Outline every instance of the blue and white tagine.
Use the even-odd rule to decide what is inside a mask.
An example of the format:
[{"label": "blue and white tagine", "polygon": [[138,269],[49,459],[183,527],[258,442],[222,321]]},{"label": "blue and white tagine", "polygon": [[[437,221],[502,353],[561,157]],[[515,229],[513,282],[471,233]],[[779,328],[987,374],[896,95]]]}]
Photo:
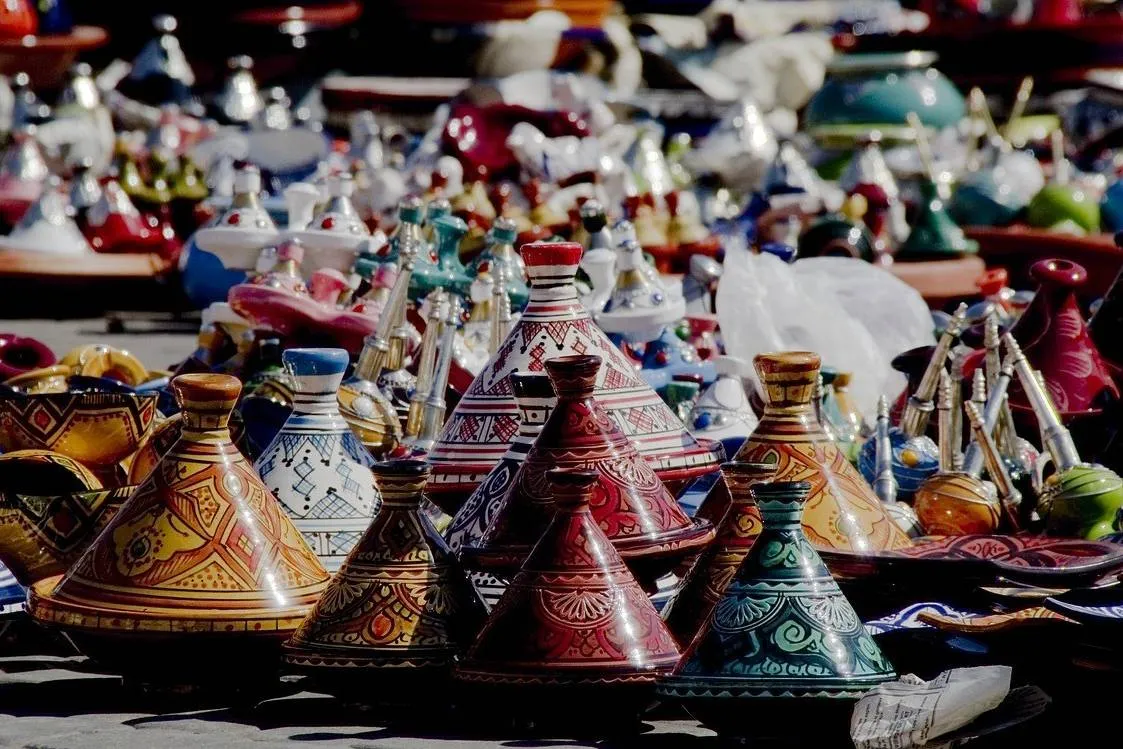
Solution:
[{"label": "blue and white tagine", "polygon": [[275,438],[256,461],[255,466],[264,482],[290,515],[310,546],[330,572],[336,571],[372,520],[382,502],[369,468],[375,461],[351,430],[338,409],[337,393],[349,360],[344,349],[309,348],[286,350],[281,357],[295,387],[293,412]]}]

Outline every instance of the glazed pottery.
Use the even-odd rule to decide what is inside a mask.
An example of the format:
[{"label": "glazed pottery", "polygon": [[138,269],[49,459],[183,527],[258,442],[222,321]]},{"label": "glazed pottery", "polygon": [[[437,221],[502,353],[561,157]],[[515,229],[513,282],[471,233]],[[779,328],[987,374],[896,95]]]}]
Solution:
[{"label": "glazed pottery", "polygon": [[342,173],[329,180],[330,199],[322,211],[314,216],[311,223],[305,229],[290,231],[292,235],[304,243],[308,249],[309,272],[322,268],[331,268],[343,272],[349,270],[363,241],[370,237],[370,231],[360,217],[351,200],[354,190],[354,181],[349,173]]},{"label": "glazed pottery", "polygon": [[847,55],[835,58],[829,66],[827,81],[808,103],[805,115],[805,125],[815,136],[850,132],[852,140],[867,134],[870,130],[878,129],[889,136],[908,130],[907,114],[915,111],[925,126],[940,129],[956,125],[966,116],[966,101],[950,81],[931,67],[936,61],[936,54],[915,51],[903,53],[879,53]]},{"label": "glazed pottery", "polygon": [[29,394],[9,392],[0,395],[0,445],[4,450],[41,449],[59,452],[97,470],[114,466],[134,453],[155,423],[158,397],[154,394],[140,395],[132,393],[76,392]]},{"label": "glazed pottery", "polygon": [[[765,462],[777,464],[776,481],[805,480],[810,482],[811,488],[804,515],[804,531],[817,547],[864,551],[900,548],[910,545],[909,539],[896,525],[863,477],[846,459],[836,444],[827,437],[816,415],[811,398],[818,382],[820,361],[818,355],[808,352],[783,352],[758,355],[753,361],[765,393],[765,410],[761,421],[734,458],[738,462]],[[720,503],[713,511],[723,512]]]},{"label": "glazed pottery", "polygon": [[765,527],[672,675],[660,680],[657,693],[666,699],[683,701],[695,717],[724,736],[755,736],[766,734],[793,736],[832,735],[845,730],[853,701],[880,684],[897,677],[823,563],[809,538],[802,532],[800,518],[811,488],[807,482],[778,482],[758,485],[753,492]]},{"label": "glazed pottery", "polygon": [[742,380],[745,365],[742,359],[722,354],[713,360],[718,377],[699,397],[692,407],[688,419],[688,426],[695,436],[722,441],[727,454],[733,455],[758,424],[758,418],[752,408]]},{"label": "glazed pottery", "polygon": [[233,199],[228,210],[212,222],[195,233],[194,240],[199,248],[218,257],[227,270],[254,270],[260,253],[266,247],[279,242],[281,235],[267,210],[262,206],[259,194],[262,188],[261,174],[257,167],[250,165],[239,168],[235,176]]},{"label": "glazed pottery", "polygon": [[146,221],[116,180],[110,179],[102,188],[97,200],[88,209],[83,230],[92,248],[99,252],[120,252],[155,251],[165,239],[161,233]]},{"label": "glazed pottery", "polygon": [[937,589],[962,591],[964,585],[992,585],[1001,578],[1014,583],[1052,588],[1067,588],[1087,586],[1123,567],[1123,547],[1111,543],[1041,536],[986,534],[918,539],[911,548],[864,554],[823,549],[821,556],[836,579],[875,586],[903,586],[913,592],[923,590],[928,594]]},{"label": "glazed pottery", "polygon": [[[0,490],[0,562],[10,570],[21,584],[28,586],[45,578],[63,574],[97,536],[134,492],[135,485],[106,490],[99,486],[78,489],[44,485],[39,478],[33,486]],[[25,451],[7,454],[2,459]]]},{"label": "glazed pottery", "polygon": [[721,458],[720,446],[691,437],[663,401],[639,378],[631,361],[607,339],[578,300],[573,278],[583,249],[570,242],[524,244],[522,252],[531,281],[531,299],[523,314],[461,398],[428,456],[434,472],[428,489],[431,499],[452,515],[501,458],[517,432],[517,407],[507,377],[513,371],[542,372],[546,358],[594,352],[603,360],[595,393],[597,400],[665,482],[676,488],[685,480],[712,471]]},{"label": "glazed pottery", "polygon": [[[1030,268],[1031,277],[1040,284],[1033,301],[1009,332],[1022,344],[1022,350],[1033,368],[1042,373],[1048,392],[1062,419],[1067,421],[1076,415],[1104,407],[1108,402],[1119,398],[1119,392],[1108,369],[1088,332],[1077,296],[1087,280],[1087,273],[1083,267],[1069,260],[1052,259],[1039,261]],[[1028,410],[1029,405],[1023,388],[1015,388],[1010,393],[1011,406],[1016,410]]]},{"label": "glazed pottery", "polygon": [[1023,390],[1037,419],[1043,445],[1055,469],[1039,491],[1037,511],[1046,521],[1047,532],[1053,535],[1097,539],[1120,529],[1120,513],[1123,508],[1123,478],[1107,467],[1082,462],[1069,431],[1064,425],[1049,394],[1046,381],[1042,383],[1012,334],[1006,333],[1003,339]]},{"label": "glazed pottery", "polygon": [[545,366],[558,400],[490,521],[482,539],[460,550],[467,567],[511,574],[518,569],[549,522],[555,508],[547,473],[556,468],[592,471],[599,477],[589,505],[593,518],[642,583],[649,584],[713,538],[714,530],[708,521],[691,521],[637,450],[593,396],[601,360],[592,354],[548,359]]},{"label": "glazed pottery", "polygon": [[[465,546],[472,546],[482,540],[490,523],[509,492],[519,471],[557,401],[553,388],[547,375],[513,372],[508,377],[519,408],[519,431],[505,454],[459,510],[450,525],[445,536],[451,549],[456,552]],[[472,573],[472,580],[487,604],[493,605],[502,591],[502,585],[491,576],[480,573]]]},{"label": "glazed pottery", "polygon": [[659,333],[658,337],[648,342],[644,347],[640,376],[654,389],[661,390],[674,380],[680,376],[699,377],[700,384],[707,385],[716,380],[717,374],[714,362],[701,360],[693,347],[681,339],[671,328],[666,327]]},{"label": "glazed pottery", "polygon": [[[284,648],[284,663],[302,672],[324,676],[324,682],[346,680],[366,697],[392,701],[416,697],[409,685],[423,689],[426,696],[448,676],[456,660],[474,639],[485,617],[484,609],[457,561],[422,510],[422,494],[429,469],[423,461],[405,460],[376,464],[372,469],[383,499],[382,510],[348,556],[312,612]],[[365,689],[384,687],[382,694],[366,694]]]},{"label": "glazed pottery", "polygon": [[455,515],[446,534],[449,548],[457,551],[466,546],[472,546],[481,540],[503,502],[538,436],[557,403],[557,397],[547,375],[513,372],[509,375],[514,396],[519,405],[519,431],[504,455]]},{"label": "glazed pottery", "polygon": [[469,274],[476,277],[486,271],[494,278],[497,274],[500,267],[506,271],[508,282],[508,292],[513,308],[521,309],[526,305],[530,293],[525,280],[527,273],[524,261],[515,251],[513,244],[518,236],[513,222],[503,217],[496,219],[489,234],[490,242],[468,267]]},{"label": "glazed pottery", "polygon": [[958,257],[978,253],[978,243],[966,237],[961,229],[949,215],[939,194],[936,183],[930,180],[924,180],[921,185],[920,209],[912,224],[912,229],[907,238],[894,255],[895,259],[900,261],[927,260]]},{"label": "glazed pottery", "polygon": [[[26,590],[9,570],[0,565],[0,620],[12,616],[20,614],[25,611]],[[4,625],[0,624],[0,634]]]},{"label": "glazed pottery", "polygon": [[[1087,331],[1092,343],[1108,363],[1123,372],[1123,316],[1123,268],[1102,298],[1101,303],[1088,322]],[[1116,234],[1116,246],[1123,244],[1123,234]],[[1123,190],[1123,183],[1119,184]]]},{"label": "glazed pottery", "polygon": [[79,256],[91,253],[92,249],[77,225],[67,214],[67,201],[60,189],[57,177],[51,177],[39,198],[34,202],[7,236],[0,237],[0,251],[6,250],[48,254],[62,256]]},{"label": "glazed pottery", "polygon": [[56,357],[52,350],[45,344],[37,339],[10,334],[0,333],[0,382],[36,369],[46,368],[56,363]]},{"label": "glazed pottery", "polygon": [[142,485],[65,575],[36,582],[29,597],[29,610],[38,622],[65,631],[82,652],[142,682],[236,687],[272,678],[281,642],[294,631],[326,587],[328,575],[250,465],[231,442],[227,424],[241,387],[236,379],[227,375],[190,374],[177,377],[172,383],[184,412],[184,433]]},{"label": "glazed pottery", "polygon": [[728,510],[718,526],[716,539],[702,551],[681,583],[677,593],[663,614],[669,628],[679,642],[689,643],[706,621],[714,607],[737,572],[761,530],[761,520],[752,493],[752,487],[769,479],[775,471],[774,464],[726,463],[721,470],[732,499]]},{"label": "glazed pottery", "polygon": [[350,358],[342,349],[290,349],[282,353],[284,364],[295,386],[293,412],[274,440],[254,463],[263,482],[286,511],[326,568],[332,572],[336,571],[369,525],[381,503],[368,468],[375,462],[340,414],[335,398]]},{"label": "glazed pottery", "polygon": [[653,282],[644,274],[643,269],[646,264],[640,245],[635,240],[625,240],[617,249],[616,267],[617,273],[615,285],[602,311],[595,316],[596,321],[605,332],[622,336],[627,340],[638,343],[645,342],[659,335],[663,328],[680,320],[685,313],[685,300],[680,296],[671,297],[662,285]]},{"label": "glazed pottery", "polygon": [[[458,678],[471,685],[532,691],[550,698],[533,706],[520,699],[522,708],[561,717],[568,704],[586,706],[582,714],[637,710],[658,673],[670,670],[679,659],[678,646],[645,594],[594,519],[590,506],[598,485],[598,474],[590,471],[553,470],[548,476],[557,510],[534,549],[508,587],[457,672]],[[607,702],[599,704],[593,698],[599,691]],[[510,692],[517,699],[521,691]]]}]

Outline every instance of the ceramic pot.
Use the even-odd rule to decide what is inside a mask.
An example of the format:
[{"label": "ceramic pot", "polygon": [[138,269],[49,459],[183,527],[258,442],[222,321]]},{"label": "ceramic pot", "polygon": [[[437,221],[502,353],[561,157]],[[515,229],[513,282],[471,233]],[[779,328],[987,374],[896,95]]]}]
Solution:
[{"label": "ceramic pot", "polygon": [[541,430],[489,524],[481,540],[460,550],[467,567],[512,574],[519,568],[550,521],[555,508],[548,473],[554,469],[586,470],[596,472],[598,479],[590,504],[593,518],[642,583],[651,587],[655,580],[710,541],[715,533],[709,521],[691,521],[629,440],[593,396],[601,363],[600,357],[585,355],[547,359],[546,369],[557,395],[557,404]]},{"label": "ceramic pot", "polygon": [[734,454],[758,423],[758,418],[751,405],[742,380],[744,362],[740,358],[721,354],[713,360],[718,377],[698,398],[689,414],[688,425],[696,436],[721,440],[727,454]]},{"label": "ceramic pot", "polygon": [[367,528],[378,509],[380,499],[369,470],[374,461],[342,417],[337,402],[337,393],[350,358],[343,349],[289,349],[282,354],[283,361],[295,388],[293,412],[279,433],[256,461],[255,466],[265,484],[288,513],[327,570],[336,571]]},{"label": "ceramic pot", "polygon": [[[452,553],[420,507],[429,467],[423,461],[403,460],[376,464],[372,469],[383,499],[382,510],[348,556],[312,612],[284,648],[284,663],[302,672],[322,676],[326,687],[334,692],[349,686],[379,701],[418,698],[417,689],[424,689],[425,699],[450,675],[453,665],[475,637],[485,618],[484,608]],[[380,687],[386,691],[369,695],[367,690]]]},{"label": "ceramic pot", "polygon": [[154,394],[140,395],[133,393],[75,392],[32,394],[9,393],[0,394],[0,445],[4,450],[41,449],[58,452],[99,470],[114,466],[134,453],[155,423],[158,397]]},{"label": "ceramic pot", "polygon": [[964,98],[950,81],[932,67],[937,55],[924,52],[876,53],[848,55],[835,58],[828,68],[828,77],[821,89],[809,101],[804,115],[805,125],[812,133],[817,130],[847,132],[855,139],[878,127],[891,137],[894,131],[908,128],[907,113],[916,112],[924,126],[940,129],[957,125],[966,116],[966,104]]},{"label": "ceramic pot", "polygon": [[1002,507],[992,485],[986,484],[976,477],[965,473],[951,472],[936,474],[924,482],[915,494],[913,505],[919,522],[928,535],[951,536],[994,533],[998,528],[1002,518]]},{"label": "ceramic pot", "polygon": [[762,420],[735,457],[736,462],[765,462],[777,464],[775,481],[808,480],[812,486],[804,515],[804,530],[813,543],[823,548],[869,551],[902,548],[910,545],[910,540],[895,524],[867,483],[823,430],[811,401],[818,382],[820,357],[811,352],[782,352],[757,355],[753,361],[767,400]]},{"label": "ceramic pot", "polygon": [[579,301],[573,280],[583,248],[575,243],[558,242],[524,245],[522,251],[531,285],[530,301],[520,318],[461,398],[428,456],[434,472],[427,491],[432,500],[448,513],[453,515],[504,454],[517,433],[517,406],[507,378],[512,371],[542,372],[546,358],[594,352],[602,361],[594,397],[673,492],[691,478],[713,471],[723,455],[717,443],[699,441],[687,433],[679,419],[641,378],[625,355],[608,340]]},{"label": "ceramic pot", "polygon": [[[1060,259],[1040,260],[1031,267],[1030,275],[1040,285],[1032,302],[1009,332],[1021,343],[1023,352],[1033,368],[1042,373],[1048,391],[1063,421],[1067,423],[1077,416],[1099,410],[1119,397],[1119,391],[1089,333],[1083,318],[1077,294],[1087,281],[1087,273],[1083,267],[1071,261]],[[1010,398],[1012,407],[1023,412],[1030,410],[1023,388],[1012,383]]]},{"label": "ceramic pot", "polygon": [[8,334],[0,334],[0,380],[5,380],[32,370],[44,368],[55,364],[56,359],[55,355],[48,346],[36,339]]},{"label": "ceramic pot", "polygon": [[845,733],[854,700],[880,684],[897,678],[892,668],[837,585],[800,525],[811,487],[807,482],[777,482],[757,485],[753,491],[765,527],[703,626],[671,676],[661,679],[657,693],[667,700],[681,700],[701,722],[726,737],[786,735],[791,740],[813,734],[835,736]]},{"label": "ceramic pot", "polygon": [[326,587],[328,575],[287,516],[231,441],[228,422],[241,387],[236,379],[227,375],[193,374],[178,376],[172,383],[184,412],[184,432],[149,477],[64,576],[42,579],[31,588],[28,607],[36,621],[64,631],[83,653],[140,682],[173,685],[209,685],[227,690],[274,680],[280,645],[296,628]]},{"label": "ceramic pot", "polygon": [[977,253],[979,248],[976,240],[968,239],[946,210],[943,199],[939,196],[937,184],[930,180],[925,180],[921,185],[920,208],[907,238],[894,255],[895,260],[912,261],[954,258]]},{"label": "ceramic pot", "polygon": [[39,25],[38,16],[30,0],[5,0],[0,6],[0,38],[7,39],[16,39],[35,34]]},{"label": "ceramic pot", "polygon": [[[537,544],[507,589],[457,671],[457,678],[475,687],[507,688],[515,696],[530,689],[539,695],[535,705],[519,700],[526,708],[558,717],[567,715],[568,706],[583,704],[590,713],[606,711],[634,711],[642,704],[657,674],[671,669],[679,658],[677,645],[647,597],[593,517],[591,505],[599,485],[599,475],[591,471],[552,470],[549,479],[557,509]],[[603,701],[590,699],[599,692]]]},{"label": "ceramic pot", "polygon": [[677,593],[663,614],[669,628],[679,642],[689,643],[705,622],[737,572],[761,530],[761,520],[752,493],[752,487],[768,480],[776,470],[774,464],[728,463],[722,467],[722,476],[733,500],[719,524],[715,540],[701,552],[682,582]]},{"label": "ceramic pot", "polygon": [[48,490],[44,486],[27,492],[0,490],[0,560],[23,586],[27,586],[49,577],[64,573],[116,514],[134,492],[135,485],[112,489]]},{"label": "ceramic pot", "polygon": [[[450,525],[445,536],[451,549],[455,552],[466,546],[476,545],[483,538],[489,525],[508,494],[518,472],[557,402],[553,387],[547,375],[513,372],[508,376],[519,410],[519,431],[507,452],[459,510]],[[470,578],[487,605],[492,607],[502,593],[504,585],[492,575],[473,571]]]}]

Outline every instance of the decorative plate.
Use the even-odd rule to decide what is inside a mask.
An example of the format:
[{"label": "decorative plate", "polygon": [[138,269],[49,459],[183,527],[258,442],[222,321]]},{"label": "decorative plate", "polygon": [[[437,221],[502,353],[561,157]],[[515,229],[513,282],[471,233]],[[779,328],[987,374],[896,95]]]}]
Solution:
[{"label": "decorative plate", "polygon": [[927,616],[934,615],[951,619],[968,619],[981,615],[976,612],[954,608],[947,604],[939,602],[918,602],[908,606],[895,613],[865,623],[866,632],[874,636],[901,630],[922,629],[929,629],[932,625],[923,619]]},{"label": "decorative plate", "polygon": [[1123,585],[1116,584],[1111,586],[1073,590],[1057,596],[1045,599],[1044,604],[1049,610],[1087,625],[1116,628],[1123,626]]},{"label": "decorative plate", "polygon": [[819,549],[820,553],[835,577],[845,580],[862,580],[876,576],[879,581],[942,584],[952,581],[959,587],[968,581],[991,582],[1000,576],[1019,582],[1054,587],[1074,587],[1090,584],[1104,575],[1123,566],[1123,547],[1108,543],[1037,536],[968,535],[921,538],[911,548],[862,554],[834,549]]}]

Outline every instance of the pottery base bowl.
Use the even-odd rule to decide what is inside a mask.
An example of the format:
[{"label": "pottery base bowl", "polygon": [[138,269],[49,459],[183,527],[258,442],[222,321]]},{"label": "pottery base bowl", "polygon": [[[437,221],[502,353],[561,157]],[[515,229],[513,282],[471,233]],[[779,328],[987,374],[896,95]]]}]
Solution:
[{"label": "pottery base bowl", "polygon": [[412,704],[433,699],[434,693],[448,694],[452,687],[452,673],[456,652],[435,650],[407,655],[369,648],[312,649],[285,643],[282,654],[282,671],[306,676],[316,683],[316,689],[341,698],[376,704]]},{"label": "pottery base bowl", "polygon": [[669,677],[661,682],[656,694],[663,701],[680,703],[702,724],[727,739],[781,739],[792,742],[821,738],[834,740],[846,735],[855,701],[888,679],[872,679],[866,682],[824,683],[816,686],[798,685],[766,687],[749,685],[734,679],[726,686],[721,679],[706,680],[702,685],[694,679],[681,680]]},{"label": "pottery base bowl", "polygon": [[75,393],[54,393],[0,398],[0,447],[7,451],[19,449],[44,449],[61,453],[88,466],[99,467],[117,464],[134,453],[155,424],[158,395],[139,395],[128,393],[79,392]]},{"label": "pottery base bowl", "polygon": [[564,729],[567,736],[577,731],[593,735],[611,728],[634,725],[642,714],[655,703],[654,688],[657,676],[655,671],[615,675],[608,671],[581,675],[563,673],[565,669],[501,673],[468,665],[456,671],[456,698],[468,714],[484,714],[494,728],[509,726],[547,730]]},{"label": "pottery base bowl", "polygon": [[140,607],[98,608],[55,599],[52,595],[62,575],[41,580],[30,588],[27,609],[39,624],[62,632],[81,653],[130,681],[159,689],[176,690],[189,687],[224,692],[252,691],[275,684],[279,673],[281,647],[312,609],[310,605],[267,611],[185,609],[163,610]]}]

